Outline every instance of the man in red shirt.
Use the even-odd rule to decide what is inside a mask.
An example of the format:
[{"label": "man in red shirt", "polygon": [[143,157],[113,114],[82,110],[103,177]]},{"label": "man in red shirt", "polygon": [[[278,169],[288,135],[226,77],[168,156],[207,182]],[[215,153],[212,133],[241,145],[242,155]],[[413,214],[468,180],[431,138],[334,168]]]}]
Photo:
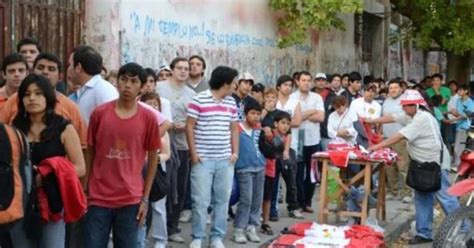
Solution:
[{"label": "man in red shirt", "polygon": [[[141,88],[146,83],[146,74],[144,69],[136,63],[129,63],[119,68],[117,88],[119,92],[119,99],[98,106],[91,115],[88,132],[88,158],[86,162],[89,168],[87,172],[88,184],[88,201],[89,206],[85,221],[85,247],[106,247],[109,240],[109,234],[113,228],[113,242],[115,247],[132,247],[136,245],[138,227],[144,224],[148,205],[148,199],[158,162],[158,150],[160,146],[160,137],[158,123],[154,113],[138,104],[136,100]],[[142,176],[146,155],[148,164],[144,181]]]}]

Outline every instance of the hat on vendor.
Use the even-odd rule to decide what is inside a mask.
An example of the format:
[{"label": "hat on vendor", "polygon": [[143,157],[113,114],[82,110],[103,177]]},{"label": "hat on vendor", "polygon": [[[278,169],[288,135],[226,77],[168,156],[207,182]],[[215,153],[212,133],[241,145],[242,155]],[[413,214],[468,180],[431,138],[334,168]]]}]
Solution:
[{"label": "hat on vendor", "polygon": [[400,102],[400,103],[402,106],[407,105],[421,105],[427,108],[428,108],[428,106],[425,100],[419,91],[410,89],[407,89],[403,94],[401,97]]}]

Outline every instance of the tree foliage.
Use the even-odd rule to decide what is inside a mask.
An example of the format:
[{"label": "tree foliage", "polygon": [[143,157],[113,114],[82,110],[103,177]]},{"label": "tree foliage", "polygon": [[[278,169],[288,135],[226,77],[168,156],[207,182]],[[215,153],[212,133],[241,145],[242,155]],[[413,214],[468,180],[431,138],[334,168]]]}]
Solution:
[{"label": "tree foliage", "polygon": [[270,0],[270,7],[279,14],[278,22],[279,36],[278,44],[280,48],[303,43],[307,38],[311,30],[323,31],[333,28],[345,30],[345,26],[344,22],[340,17],[341,14],[347,13],[362,12],[362,0]]},{"label": "tree foliage", "polygon": [[474,0],[391,0],[394,10],[409,18],[411,22],[402,23],[399,35],[403,38],[413,39],[418,47],[425,49],[436,47],[441,50],[461,55],[468,51],[474,49],[474,11]]}]

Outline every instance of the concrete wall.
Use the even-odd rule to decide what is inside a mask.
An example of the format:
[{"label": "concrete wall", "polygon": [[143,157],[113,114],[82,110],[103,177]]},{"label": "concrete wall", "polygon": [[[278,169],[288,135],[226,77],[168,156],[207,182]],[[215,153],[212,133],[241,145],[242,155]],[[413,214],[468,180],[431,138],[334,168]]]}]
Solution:
[{"label": "concrete wall", "polygon": [[207,75],[216,65],[230,65],[241,71],[249,71],[262,83],[273,83],[280,74],[290,74],[296,70],[324,71],[329,73],[338,72],[345,72],[356,69],[355,48],[353,42],[353,18],[351,14],[344,17],[347,23],[347,31],[334,31],[322,33],[314,32],[305,44],[285,49],[277,48],[277,32],[275,19],[268,6],[266,0],[245,1],[233,0],[218,1],[204,0],[149,0],[140,2],[129,0],[86,0],[86,42],[95,47],[102,53],[107,67],[118,68],[120,64],[133,61],[148,67],[157,68],[164,63],[168,63],[176,56],[189,56],[193,54],[200,54],[206,59],[208,66]]},{"label": "concrete wall", "polygon": [[[143,1],[125,0],[86,0],[85,41],[100,51],[103,56],[106,67],[110,69],[117,69],[121,64],[132,61],[139,63],[147,67],[157,68],[161,65],[168,63],[176,56],[188,57],[193,54],[203,55],[207,62],[207,76],[216,65],[230,65],[241,71],[248,71],[255,75],[258,82],[272,84],[278,76],[305,69],[311,72],[344,73],[356,70],[365,75],[382,76],[402,76],[406,78],[421,78],[422,59],[416,53],[410,52],[404,55],[406,63],[402,73],[401,47],[384,48],[385,37],[389,32],[381,22],[374,35],[372,61],[363,63],[360,59],[360,49],[354,45],[354,15],[342,15],[346,25],[346,31],[333,30],[325,32],[313,31],[305,44],[285,49],[277,48],[277,31],[274,13],[270,11],[267,0],[150,0]],[[365,0],[365,11],[376,13],[382,12],[385,6],[374,0]]]}]

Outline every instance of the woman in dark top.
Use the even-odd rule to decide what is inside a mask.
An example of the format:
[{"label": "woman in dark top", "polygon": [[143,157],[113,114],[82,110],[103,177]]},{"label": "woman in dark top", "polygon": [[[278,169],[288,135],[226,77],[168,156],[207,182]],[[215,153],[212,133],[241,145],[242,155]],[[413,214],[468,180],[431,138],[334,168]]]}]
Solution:
[{"label": "woman in dark top", "polygon": [[[26,134],[30,143],[31,161],[34,167],[37,168],[41,161],[48,158],[58,156],[65,156],[72,162],[79,177],[85,175],[85,164],[78,134],[74,128],[69,122],[54,112],[56,101],[56,94],[48,79],[40,75],[32,74],[24,79],[19,87],[18,96],[18,113],[13,122],[15,126]],[[38,241],[41,248],[54,247],[65,247],[65,224],[63,220],[56,222],[50,222],[42,225],[41,237]],[[59,202],[50,206],[51,210],[62,211],[62,203],[55,178],[48,178],[42,179],[38,173],[35,177],[36,187],[44,187],[48,195],[48,203],[50,199],[50,193],[59,197]]]}]

